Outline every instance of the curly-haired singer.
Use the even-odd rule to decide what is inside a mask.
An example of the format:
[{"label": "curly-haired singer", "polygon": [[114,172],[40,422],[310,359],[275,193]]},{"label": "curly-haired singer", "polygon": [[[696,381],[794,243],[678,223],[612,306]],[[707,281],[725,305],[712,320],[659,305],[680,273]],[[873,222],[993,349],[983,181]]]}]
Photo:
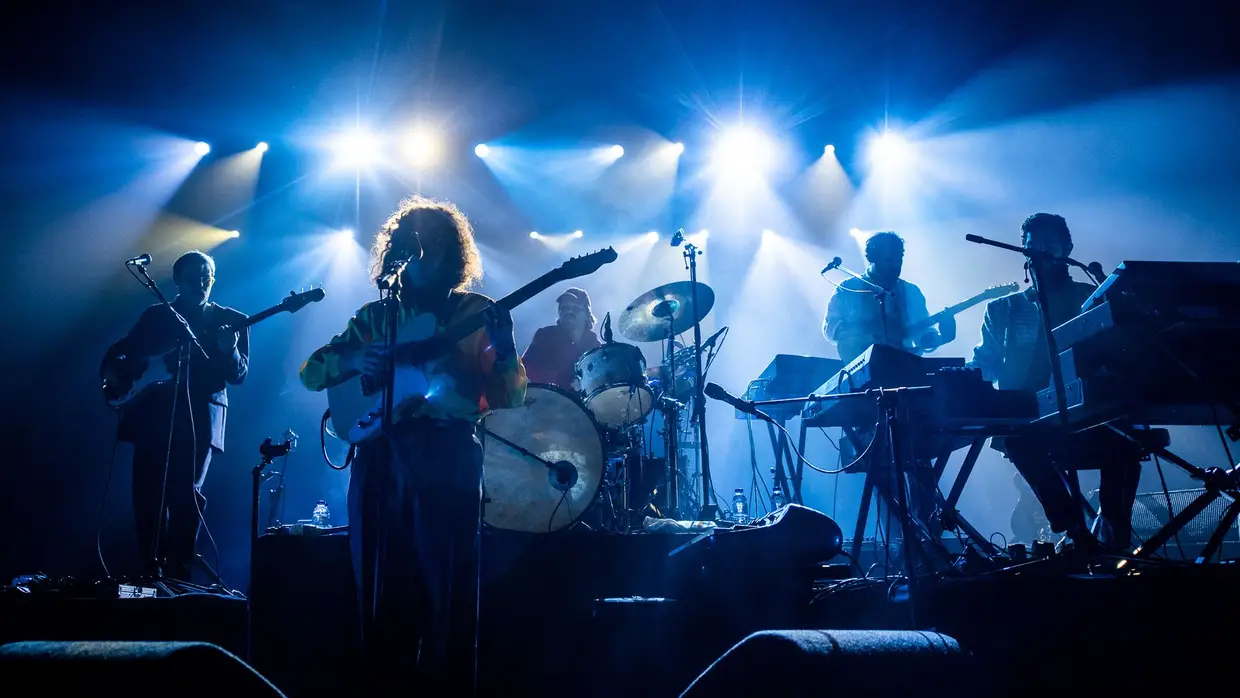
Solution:
[{"label": "curly-haired singer", "polygon": [[[404,202],[382,228],[373,247],[375,281],[380,282],[394,260],[408,260],[400,274],[398,328],[433,317],[436,334],[474,314],[484,313],[485,327],[464,338],[425,371],[432,385],[425,395],[397,406],[389,435],[361,443],[354,460],[348,499],[351,544],[362,609],[366,672],[377,694],[411,682],[452,695],[471,695],[475,678],[480,514],[483,449],[474,431],[488,410],[522,405],[528,378],[515,348],[511,315],[484,296],[467,291],[483,274],[469,221],[454,204],[415,197]],[[299,372],[304,386],[320,391],[362,374],[378,379],[385,375],[386,303],[374,302],[362,307],[339,335],[311,355]]]}]

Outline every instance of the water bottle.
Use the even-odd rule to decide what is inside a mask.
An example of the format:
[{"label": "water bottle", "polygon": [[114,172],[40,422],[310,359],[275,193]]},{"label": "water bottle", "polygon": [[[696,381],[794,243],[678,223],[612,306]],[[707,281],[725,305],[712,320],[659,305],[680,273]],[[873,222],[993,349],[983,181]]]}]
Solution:
[{"label": "water bottle", "polygon": [[787,505],[787,499],[782,489],[779,485],[774,485],[771,496],[771,501],[772,511],[777,511]]},{"label": "water bottle", "polygon": [[312,523],[317,527],[325,528],[329,526],[330,517],[330,513],[325,500],[319,500],[315,506],[312,513]]},{"label": "water bottle", "polygon": [[732,501],[732,517],[735,522],[739,524],[746,524],[749,520],[748,502],[746,497],[742,488],[736,488]]}]

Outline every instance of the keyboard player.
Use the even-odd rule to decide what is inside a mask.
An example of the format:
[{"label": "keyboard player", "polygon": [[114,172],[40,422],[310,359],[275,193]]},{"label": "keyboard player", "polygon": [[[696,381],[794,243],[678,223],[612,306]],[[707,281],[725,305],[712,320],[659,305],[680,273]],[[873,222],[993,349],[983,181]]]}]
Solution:
[{"label": "keyboard player", "polygon": [[[1125,439],[1102,427],[1070,436],[1061,433],[1052,425],[1049,433],[992,440],[992,447],[1004,453],[1025,479],[1043,507],[1053,532],[1066,533],[1081,547],[1092,547],[1097,543],[1116,552],[1131,550],[1131,514],[1139,478],[1142,453]],[[1050,362],[1035,291],[1031,289],[992,301],[986,306],[981,335],[970,365],[979,369],[1000,388],[1035,392],[1051,385]],[[1052,326],[1057,326],[1077,315],[1082,304],[1094,290],[1091,285],[1074,281],[1066,263],[1046,268],[1041,276],[1048,298]],[[1025,220],[1021,228],[1023,245],[1063,258],[1073,250],[1072,236],[1063,216],[1037,212]],[[1101,476],[1099,496],[1100,520],[1096,539],[1086,527],[1082,509],[1074,503],[1066,477],[1066,468],[1098,468]]]}]

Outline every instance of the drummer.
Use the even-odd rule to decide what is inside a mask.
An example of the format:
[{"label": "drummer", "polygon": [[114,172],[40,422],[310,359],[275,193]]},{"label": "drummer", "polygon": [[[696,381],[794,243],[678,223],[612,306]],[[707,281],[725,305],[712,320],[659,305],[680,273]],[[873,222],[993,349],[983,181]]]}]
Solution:
[{"label": "drummer", "polygon": [[538,329],[522,358],[530,382],[552,384],[568,389],[577,389],[574,376],[574,368],[577,361],[583,354],[602,345],[593,329],[596,319],[592,312],[590,298],[586,291],[579,288],[569,288],[557,298],[558,318],[556,324]]}]

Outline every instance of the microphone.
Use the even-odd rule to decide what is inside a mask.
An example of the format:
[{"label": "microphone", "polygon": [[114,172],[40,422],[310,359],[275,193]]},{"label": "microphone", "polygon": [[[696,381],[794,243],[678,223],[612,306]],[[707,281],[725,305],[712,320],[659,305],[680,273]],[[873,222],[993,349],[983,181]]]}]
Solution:
[{"label": "microphone", "polygon": [[710,337],[702,343],[701,348],[704,351],[714,346],[721,336],[728,330],[727,325],[716,332]]},{"label": "microphone", "polygon": [[760,411],[750,402],[733,395],[717,384],[713,382],[707,382],[702,392],[708,397],[725,403],[733,407],[738,411],[765,419],[771,419]]},{"label": "microphone", "polygon": [[151,254],[143,254],[125,261],[126,266],[146,266],[150,264],[152,260]]},{"label": "microphone", "polygon": [[613,343],[613,335],[611,321],[610,311],[608,311],[605,316],[603,323],[602,334],[602,338],[605,343]]},{"label": "microphone", "polygon": [[676,247],[680,246],[683,242],[684,238],[684,229],[678,229],[671,238],[670,243],[670,247]]},{"label": "microphone", "polygon": [[984,243],[987,241],[983,237],[973,234],[966,234],[965,240],[972,243]]},{"label": "microphone", "polygon": [[[407,258],[385,263],[380,277],[377,281],[377,285],[380,290],[387,290],[394,286],[398,280],[400,275],[408,264],[416,258],[412,256]],[[415,256],[420,259],[420,255]]]},{"label": "microphone", "polygon": [[831,261],[831,262],[820,271],[820,275],[824,275],[830,271],[834,270],[842,265],[842,259],[836,255]]}]

